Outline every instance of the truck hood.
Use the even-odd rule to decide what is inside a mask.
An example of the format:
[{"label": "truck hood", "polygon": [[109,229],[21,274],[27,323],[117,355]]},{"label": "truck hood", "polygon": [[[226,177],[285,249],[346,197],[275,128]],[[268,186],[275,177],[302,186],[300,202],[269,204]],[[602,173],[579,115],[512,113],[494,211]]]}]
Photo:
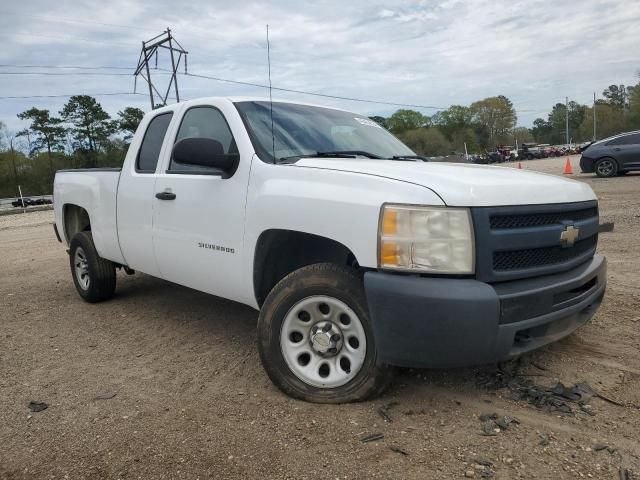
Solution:
[{"label": "truck hood", "polygon": [[[377,176],[419,185],[427,188],[439,195],[447,206],[496,206],[561,203],[595,200],[596,196],[587,184],[558,176],[505,167],[451,163],[356,159],[304,158],[295,163],[296,167],[325,169]],[[563,167],[559,163],[558,171]]]}]

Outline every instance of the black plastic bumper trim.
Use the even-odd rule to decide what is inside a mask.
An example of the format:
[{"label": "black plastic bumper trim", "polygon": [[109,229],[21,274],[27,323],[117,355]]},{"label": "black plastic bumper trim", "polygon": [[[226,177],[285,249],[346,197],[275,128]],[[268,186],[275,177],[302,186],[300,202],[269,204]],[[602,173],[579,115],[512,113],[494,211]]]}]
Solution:
[{"label": "black plastic bumper trim", "polygon": [[[470,279],[452,279],[392,274],[379,272],[367,272],[363,278],[378,356],[385,362],[396,366],[435,368],[477,365],[505,360],[523,353],[543,346],[571,333],[591,318],[601,302],[606,286],[606,258],[596,255],[590,262],[568,272],[527,280],[509,282],[493,285]],[[548,309],[518,310],[517,316],[511,316],[509,324],[501,323],[503,318],[502,303],[505,299],[519,299],[526,305],[533,305],[537,299],[549,299]],[[596,286],[560,304],[553,304],[554,295],[590,281],[597,276]]]}]

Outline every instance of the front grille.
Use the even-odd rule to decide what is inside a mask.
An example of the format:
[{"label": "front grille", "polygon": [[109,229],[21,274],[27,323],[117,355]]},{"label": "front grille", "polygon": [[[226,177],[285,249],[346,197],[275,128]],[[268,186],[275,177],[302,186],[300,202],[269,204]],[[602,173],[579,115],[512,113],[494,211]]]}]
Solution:
[{"label": "front grille", "polygon": [[574,246],[569,248],[563,248],[559,246],[496,252],[493,255],[493,267],[494,271],[510,271],[514,270],[556,265],[566,262],[583,255],[596,247],[597,240],[597,236],[593,236],[584,240],[576,242]]},{"label": "front grille", "polygon": [[592,207],[583,209],[571,211],[526,214],[506,215],[492,215],[490,218],[490,229],[506,229],[523,228],[559,224],[572,223],[598,216],[598,211],[597,207]]},{"label": "front grille", "polygon": [[[476,244],[476,279],[489,283],[500,282],[558,273],[569,270],[592,258],[596,251],[598,235],[598,205],[596,200],[570,203],[513,206],[475,207],[471,209],[473,219]],[[567,247],[562,239],[563,233],[570,227],[579,231],[578,237],[573,245]]]}]

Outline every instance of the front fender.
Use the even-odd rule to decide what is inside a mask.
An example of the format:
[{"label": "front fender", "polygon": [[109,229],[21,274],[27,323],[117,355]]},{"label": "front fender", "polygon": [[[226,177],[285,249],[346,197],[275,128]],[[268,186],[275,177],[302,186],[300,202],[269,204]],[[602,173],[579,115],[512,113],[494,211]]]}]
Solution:
[{"label": "front fender", "polygon": [[[288,165],[277,165],[264,163],[254,156],[247,198],[245,240],[245,252],[254,252],[259,237],[265,230],[276,229],[293,230],[329,238],[346,246],[354,255],[362,267],[377,268],[377,239],[380,208],[385,202],[443,206],[443,202],[432,190],[418,185],[373,175]],[[250,254],[244,259],[245,283],[250,288],[248,292],[253,292],[253,259]]]}]

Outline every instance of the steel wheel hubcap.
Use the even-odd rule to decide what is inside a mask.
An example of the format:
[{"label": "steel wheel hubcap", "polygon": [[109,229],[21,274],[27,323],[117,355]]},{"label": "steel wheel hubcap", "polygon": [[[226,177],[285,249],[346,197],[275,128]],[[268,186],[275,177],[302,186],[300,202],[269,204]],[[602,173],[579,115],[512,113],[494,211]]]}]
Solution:
[{"label": "steel wheel hubcap", "polygon": [[613,166],[611,162],[609,161],[602,161],[598,166],[598,170],[602,175],[606,175],[610,174],[613,170]]},{"label": "steel wheel hubcap", "polygon": [[75,252],[74,257],[74,263],[76,278],[79,284],[83,290],[87,290],[90,283],[90,279],[87,259],[84,250],[80,247],[78,247]]},{"label": "steel wheel hubcap", "polygon": [[284,359],[291,371],[301,380],[310,385],[323,388],[334,388],[346,384],[355,377],[362,367],[366,354],[366,337],[363,326],[355,312],[341,300],[327,296],[312,296],[301,300],[292,307],[286,315],[280,332],[280,344]]}]

